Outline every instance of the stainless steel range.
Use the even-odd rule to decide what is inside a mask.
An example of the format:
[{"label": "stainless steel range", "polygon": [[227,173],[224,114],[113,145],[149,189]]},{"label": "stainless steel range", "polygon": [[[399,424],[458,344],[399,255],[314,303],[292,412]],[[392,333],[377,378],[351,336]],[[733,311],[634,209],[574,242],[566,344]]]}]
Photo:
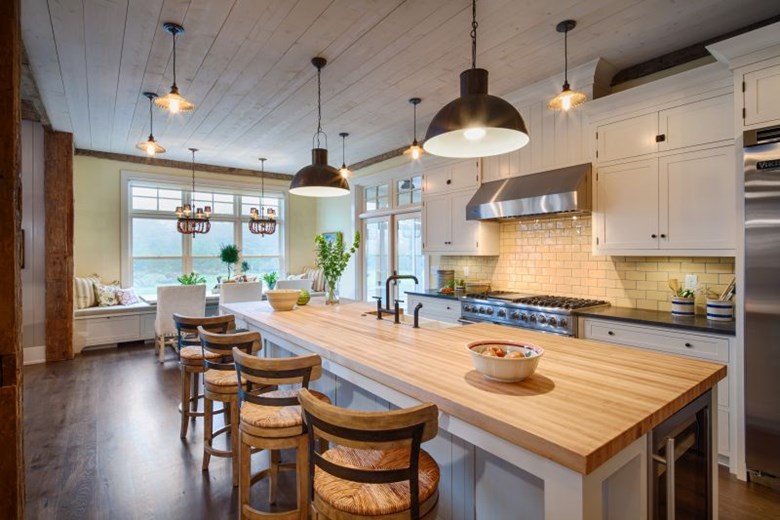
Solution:
[{"label": "stainless steel range", "polygon": [[461,299],[461,323],[489,322],[575,337],[577,330],[576,317],[572,316],[572,310],[608,306],[609,302],[599,300],[545,295],[536,295],[499,291],[476,295],[469,295]]}]

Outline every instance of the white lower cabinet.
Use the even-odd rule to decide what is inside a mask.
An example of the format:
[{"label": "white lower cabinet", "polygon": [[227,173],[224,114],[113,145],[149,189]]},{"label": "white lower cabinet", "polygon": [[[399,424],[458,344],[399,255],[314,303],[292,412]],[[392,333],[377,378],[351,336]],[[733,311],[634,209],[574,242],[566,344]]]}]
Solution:
[{"label": "white lower cabinet", "polygon": [[[726,364],[729,374],[736,368],[732,360],[732,351],[735,347],[733,337],[716,334],[709,334],[650,325],[628,324],[611,320],[588,318],[579,318],[579,337],[604,342],[612,343]],[[722,461],[731,467],[732,472],[736,471],[732,454],[736,453],[736,400],[734,396],[735,389],[731,383],[733,376],[724,378],[718,385],[718,452]]]},{"label": "white lower cabinet", "polygon": [[455,299],[438,298],[433,296],[425,296],[414,294],[406,294],[407,308],[406,312],[412,316],[415,306],[419,303],[424,304],[419,313],[420,317],[450,323],[457,323],[461,315],[460,302]]}]

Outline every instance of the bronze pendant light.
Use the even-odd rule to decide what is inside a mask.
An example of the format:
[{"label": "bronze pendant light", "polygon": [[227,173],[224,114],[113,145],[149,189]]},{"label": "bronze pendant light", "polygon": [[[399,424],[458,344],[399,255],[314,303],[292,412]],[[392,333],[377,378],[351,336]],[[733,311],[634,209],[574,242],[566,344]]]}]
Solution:
[{"label": "bronze pendant light", "polygon": [[149,99],[150,127],[150,133],[147,140],[139,143],[135,147],[145,152],[150,156],[157,154],[165,153],[166,149],[159,144],[155,139],[153,133],[153,115],[152,104],[154,99],[157,98],[157,93],[145,92],[142,94]]},{"label": "bronze pendant light", "polygon": [[476,0],[472,0],[472,68],[462,72],[460,76],[460,97],[452,101],[439,110],[430,123],[427,131],[423,148],[433,155],[458,158],[470,158],[483,157],[507,153],[525,146],[529,141],[529,135],[523,119],[515,107],[503,99],[488,94],[488,70],[476,68],[476,41],[478,24],[476,20]]},{"label": "bronze pendant light", "polygon": [[177,229],[180,233],[194,236],[198,234],[204,234],[210,232],[210,216],[213,209],[209,206],[195,209],[195,153],[199,150],[195,148],[188,148],[192,153],[192,191],[190,204],[186,204],[182,207],[177,207],[175,211],[177,218]]},{"label": "bronze pendant light", "polygon": [[155,100],[156,105],[172,114],[183,112],[190,112],[195,109],[193,104],[180,95],[176,80],[176,39],[178,35],[184,33],[184,29],[181,25],[170,22],[163,23],[163,29],[167,32],[172,35],[173,41],[173,82],[170,92],[166,95]]},{"label": "bronze pendant light", "polygon": [[409,103],[413,105],[413,141],[409,148],[402,153],[407,156],[413,160],[417,160],[421,157],[424,152],[423,146],[420,146],[416,137],[416,115],[417,105],[421,102],[421,98],[415,97],[410,99],[409,98]]},{"label": "bronze pendant light", "polygon": [[260,158],[261,164],[261,185],[260,208],[251,208],[250,213],[250,219],[248,225],[249,231],[254,234],[258,234],[262,236],[274,234],[276,227],[275,210],[272,208],[266,208],[263,206],[264,194],[264,163],[267,158]]},{"label": "bronze pendant light", "polygon": [[556,111],[567,111],[584,103],[587,99],[587,95],[583,92],[577,91],[571,89],[568,81],[568,49],[567,38],[568,32],[576,27],[576,21],[572,20],[564,20],[556,26],[556,31],[564,33],[564,37],[565,61],[564,59],[565,69],[564,82],[560,93],[548,102],[548,109]]},{"label": "bronze pendant light", "polygon": [[345,162],[345,140],[350,134],[346,132],[342,132],[339,134],[342,139],[342,163],[341,168],[338,170],[342,177],[347,178],[351,176],[352,172],[347,166]]},{"label": "bronze pendant light", "polygon": [[312,164],[304,167],[296,173],[290,185],[289,193],[297,195],[315,197],[333,197],[347,195],[350,190],[348,181],[340,174],[338,170],[328,164],[328,149],[320,147],[320,137],[323,136],[327,147],[327,135],[323,132],[321,124],[321,71],[327,62],[325,58],[315,57],[311,61],[317,70],[318,116],[318,124],[316,133],[313,137]]}]

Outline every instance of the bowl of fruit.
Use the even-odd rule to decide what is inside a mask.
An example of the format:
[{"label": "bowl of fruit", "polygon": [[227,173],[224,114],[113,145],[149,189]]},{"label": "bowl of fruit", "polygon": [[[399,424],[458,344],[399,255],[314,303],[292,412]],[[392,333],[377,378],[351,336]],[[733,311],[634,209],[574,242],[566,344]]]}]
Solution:
[{"label": "bowl of fruit", "polygon": [[518,341],[485,339],[468,343],[465,348],[470,354],[475,369],[488,379],[503,382],[518,382],[530,377],[535,371],[544,352],[541,347],[528,343]]}]

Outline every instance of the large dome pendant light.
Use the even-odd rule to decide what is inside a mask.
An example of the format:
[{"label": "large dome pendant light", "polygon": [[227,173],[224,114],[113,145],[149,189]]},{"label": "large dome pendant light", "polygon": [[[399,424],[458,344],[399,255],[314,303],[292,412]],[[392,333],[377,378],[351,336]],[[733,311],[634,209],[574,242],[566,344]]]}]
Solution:
[{"label": "large dome pendant light", "polygon": [[145,92],[142,94],[149,99],[150,127],[150,133],[148,138],[146,141],[138,143],[135,147],[145,152],[150,156],[157,154],[165,153],[166,149],[156,142],[153,133],[153,115],[152,104],[154,99],[157,98],[157,93]]},{"label": "large dome pendant light", "polygon": [[173,82],[170,92],[166,95],[155,100],[156,105],[172,114],[176,114],[180,112],[190,112],[195,109],[193,104],[180,95],[176,80],[176,37],[184,32],[184,28],[178,24],[170,22],[163,23],[163,29],[167,32],[172,35],[173,41]]},{"label": "large dome pendant light", "polygon": [[327,163],[328,155],[327,148],[320,147],[320,136],[325,137],[325,146],[327,147],[327,135],[323,132],[321,124],[321,70],[327,63],[326,58],[316,57],[310,61],[317,69],[318,117],[317,131],[313,137],[312,164],[306,166],[297,172],[291,182],[289,192],[296,195],[315,197],[333,197],[347,195],[350,190],[348,181],[340,174],[338,170]]},{"label": "large dome pendant light", "polygon": [[266,208],[263,204],[264,198],[264,164],[267,158],[260,158],[261,164],[261,186],[260,209],[254,207],[250,209],[250,219],[248,224],[248,228],[251,233],[263,236],[268,235],[272,235],[276,229],[276,213],[274,209],[270,207]]},{"label": "large dome pendant light", "polygon": [[409,148],[403,152],[405,156],[409,157],[413,160],[418,160],[424,152],[424,148],[420,146],[416,137],[416,117],[417,105],[421,102],[421,98],[415,97],[410,99],[409,98],[409,103],[413,105],[413,141]]},{"label": "large dome pendant light", "polygon": [[503,99],[488,94],[488,70],[476,68],[476,38],[478,25],[476,19],[476,0],[472,0],[472,68],[462,72],[460,76],[460,97],[447,104],[435,115],[428,128],[423,147],[426,152],[439,156],[459,158],[471,158],[491,156],[510,152],[526,145],[530,140],[524,121],[516,108]]},{"label": "large dome pendant light", "polygon": [[577,91],[571,89],[568,81],[568,49],[567,38],[568,32],[576,27],[576,21],[572,20],[564,20],[556,26],[556,31],[564,33],[564,47],[565,51],[564,56],[565,71],[564,80],[561,93],[560,93],[548,102],[548,109],[556,111],[567,111],[584,103],[587,99],[587,95],[583,92]]}]

